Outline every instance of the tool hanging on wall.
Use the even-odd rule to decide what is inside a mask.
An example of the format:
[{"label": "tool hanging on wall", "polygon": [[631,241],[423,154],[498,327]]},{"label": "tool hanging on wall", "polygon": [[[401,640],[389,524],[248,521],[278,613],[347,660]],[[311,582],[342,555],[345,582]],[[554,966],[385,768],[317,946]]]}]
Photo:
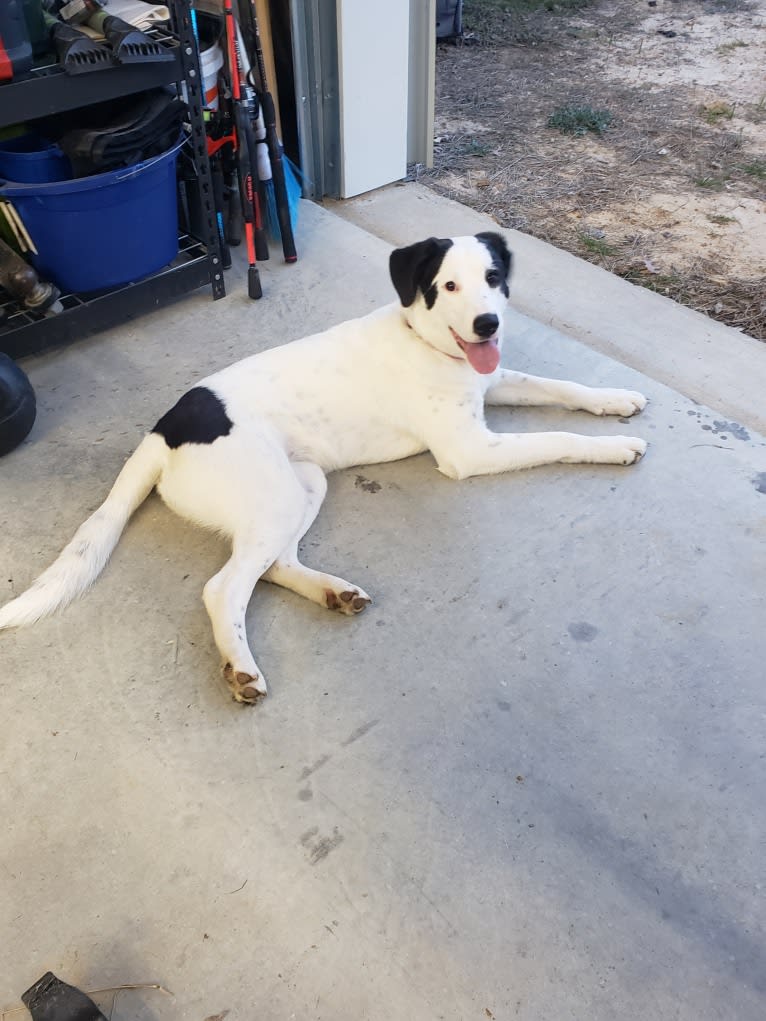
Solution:
[{"label": "tool hanging on wall", "polygon": [[243,131],[250,167],[253,173],[253,185],[255,190],[256,210],[255,241],[256,257],[258,261],[267,261],[270,256],[263,216],[263,208],[259,186],[260,163],[258,154],[259,150],[254,127],[260,116],[260,108],[257,94],[247,78],[248,66],[240,29],[235,19],[236,35],[235,39],[236,49],[237,70],[241,98],[244,109],[243,124]]},{"label": "tool hanging on wall", "polygon": [[[210,165],[217,226],[221,246],[223,269],[231,268],[231,255],[230,248],[239,246],[242,238],[242,209],[239,190],[236,156],[236,140],[231,109],[232,93],[226,74],[221,70],[218,76],[217,105],[205,111],[207,153]],[[256,245],[256,259],[261,259]]]},{"label": "tool hanging on wall", "polygon": [[297,260],[293,229],[297,202],[300,195],[300,186],[294,179],[290,183],[293,187],[288,187],[287,175],[292,175],[291,168],[286,168],[281,145],[277,133],[275,103],[269,90],[262,45],[260,35],[255,0],[248,0],[251,26],[260,87],[260,99],[271,171],[271,182],[265,181],[269,208],[273,205],[283,249],[283,254],[286,262],[291,263]]},{"label": "tool hanging on wall", "polygon": [[241,224],[242,214],[238,187],[236,180],[235,140],[230,118],[226,112],[226,103],[220,102],[218,110],[206,112],[207,151],[210,164],[217,225],[221,248],[223,269],[229,269],[232,263],[230,247],[237,247],[241,242]]},{"label": "tool hanging on wall", "polygon": [[[226,206],[226,212],[225,227],[227,240],[230,246],[236,247],[240,245],[242,240],[242,228],[243,216],[239,189],[235,147],[233,139],[232,143],[221,150],[220,158],[224,184],[224,195]],[[256,258],[259,253],[256,249]]]},{"label": "tool hanging on wall", "polygon": [[234,130],[237,164],[248,258],[248,296],[256,300],[263,295],[256,258],[255,236],[257,230],[262,231],[260,209],[247,139],[250,128],[247,106],[242,97],[240,86],[240,62],[237,55],[236,28],[231,0],[224,0],[224,15],[234,118]]},{"label": "tool hanging on wall", "polygon": [[[252,134],[255,145],[255,156],[251,158],[257,167],[258,184],[262,215],[266,234],[278,243],[282,240],[275,196],[272,169],[263,110],[255,84],[252,66],[248,59],[246,47],[238,25],[238,43],[244,81],[243,87],[248,105]],[[291,230],[296,222],[297,202],[300,197],[301,187],[297,178],[286,172],[286,181],[289,199]]]}]

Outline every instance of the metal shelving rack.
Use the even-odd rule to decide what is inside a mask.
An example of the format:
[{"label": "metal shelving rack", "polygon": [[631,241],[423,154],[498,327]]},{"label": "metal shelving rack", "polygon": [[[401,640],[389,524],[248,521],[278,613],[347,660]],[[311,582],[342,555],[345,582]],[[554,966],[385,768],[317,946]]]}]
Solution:
[{"label": "metal shelving rack", "polygon": [[168,267],[137,282],[92,295],[62,295],[63,313],[48,316],[26,310],[0,294],[0,310],[6,314],[0,325],[0,351],[15,359],[57,346],[120,323],[148,311],[169,300],[209,283],[214,300],[226,296],[202,109],[201,74],[191,20],[191,0],[170,0],[172,34],[162,29],[153,29],[151,35],[174,52],[175,61],[156,64],[128,65],[77,76],[68,76],[56,62],[34,68],[23,78],[0,86],[0,126],[31,120],[168,84],[184,85],[191,129],[190,142],[199,190],[201,238],[179,237],[179,257]]}]

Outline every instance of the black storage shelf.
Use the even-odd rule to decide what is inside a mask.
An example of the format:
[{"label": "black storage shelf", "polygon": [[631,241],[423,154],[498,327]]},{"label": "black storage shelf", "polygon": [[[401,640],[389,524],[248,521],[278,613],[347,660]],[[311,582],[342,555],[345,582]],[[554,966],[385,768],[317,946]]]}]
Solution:
[{"label": "black storage shelf", "polygon": [[210,282],[207,251],[204,245],[187,234],[179,237],[179,255],[168,268],[134,283],[92,295],[65,294],[60,298],[64,311],[52,316],[28,310],[0,292],[0,314],[8,317],[0,327],[0,351],[15,359],[36,354],[52,347],[64,345],[94,333],[125,322]]},{"label": "black storage shelf", "polygon": [[147,33],[173,53],[174,60],[161,63],[124,65],[78,75],[69,75],[51,59],[34,67],[25,77],[0,85],[0,125],[23,122],[132,94],[144,90],[181,81],[184,77],[177,38],[165,30],[156,28]]},{"label": "black storage shelf", "polygon": [[133,318],[208,283],[215,299],[225,296],[225,291],[202,108],[201,81],[198,57],[191,24],[190,0],[169,0],[173,32],[154,27],[149,33],[173,52],[175,60],[162,63],[127,65],[75,76],[68,75],[56,64],[39,65],[23,78],[0,85],[0,126],[24,122],[169,84],[184,84],[191,128],[190,142],[199,188],[201,239],[183,235],[179,240],[179,255],[169,267],[139,281],[93,295],[64,295],[61,300],[65,310],[57,315],[43,315],[22,308],[0,290],[0,351],[16,359],[70,342]]}]

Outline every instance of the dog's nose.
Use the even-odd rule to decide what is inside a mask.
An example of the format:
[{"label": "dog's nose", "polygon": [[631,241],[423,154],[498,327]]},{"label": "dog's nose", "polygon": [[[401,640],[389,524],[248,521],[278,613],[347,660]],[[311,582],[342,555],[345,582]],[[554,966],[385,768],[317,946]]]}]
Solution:
[{"label": "dog's nose", "polygon": [[488,338],[492,336],[497,330],[499,326],[499,320],[497,316],[493,314],[483,314],[478,316],[474,319],[473,326],[474,331],[479,337]]}]

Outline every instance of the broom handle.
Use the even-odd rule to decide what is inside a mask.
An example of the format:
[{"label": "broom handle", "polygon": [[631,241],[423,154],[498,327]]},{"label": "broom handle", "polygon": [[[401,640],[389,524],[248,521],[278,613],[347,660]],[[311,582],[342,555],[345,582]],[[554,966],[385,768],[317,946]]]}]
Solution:
[{"label": "broom handle", "polygon": [[291,263],[297,261],[297,256],[289,208],[289,200],[282,157],[281,146],[277,135],[275,106],[271,93],[269,92],[263,53],[258,24],[258,19],[255,0],[250,0],[250,12],[254,39],[256,59],[261,87],[261,101],[266,132],[266,137],[272,169],[272,177],[284,257],[286,262]]}]

